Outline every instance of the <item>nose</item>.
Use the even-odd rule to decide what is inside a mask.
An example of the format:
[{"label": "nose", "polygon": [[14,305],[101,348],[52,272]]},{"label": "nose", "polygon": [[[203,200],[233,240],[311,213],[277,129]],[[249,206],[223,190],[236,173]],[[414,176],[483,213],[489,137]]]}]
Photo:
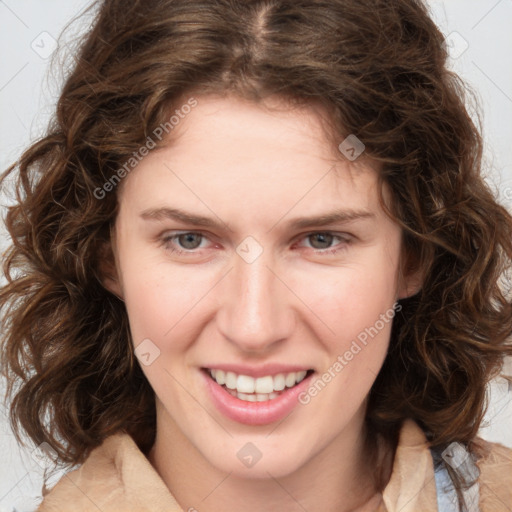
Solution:
[{"label": "nose", "polygon": [[291,335],[294,327],[295,317],[292,302],[293,295],[286,285],[284,276],[280,275],[264,252],[254,261],[249,263],[237,255],[234,256],[234,263],[223,287],[219,291],[220,303],[217,315],[217,321],[219,329],[224,337],[230,342],[245,352],[267,352]]}]

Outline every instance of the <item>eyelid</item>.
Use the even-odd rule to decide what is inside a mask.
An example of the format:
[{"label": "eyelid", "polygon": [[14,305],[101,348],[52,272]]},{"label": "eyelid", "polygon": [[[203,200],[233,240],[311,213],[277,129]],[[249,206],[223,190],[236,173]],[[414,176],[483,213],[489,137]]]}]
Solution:
[{"label": "eyelid", "polygon": [[313,235],[318,234],[327,234],[332,235],[339,238],[346,239],[354,238],[354,236],[349,233],[345,232],[340,232],[332,230],[326,229],[317,229],[319,230],[314,230],[306,232],[300,234],[295,238],[306,238]]}]

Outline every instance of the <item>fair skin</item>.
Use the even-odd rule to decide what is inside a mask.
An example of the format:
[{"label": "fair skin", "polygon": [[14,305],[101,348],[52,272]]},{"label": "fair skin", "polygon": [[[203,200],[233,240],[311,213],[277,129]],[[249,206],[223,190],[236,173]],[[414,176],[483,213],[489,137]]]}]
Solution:
[{"label": "fair skin", "polygon": [[[391,309],[397,300],[416,292],[414,281],[400,278],[401,230],[384,212],[378,202],[377,167],[362,155],[354,164],[332,149],[322,130],[319,107],[290,109],[278,98],[268,102],[281,110],[277,111],[241,99],[197,95],[198,105],[176,126],[171,143],[145,157],[122,183],[114,240],[117,276],[106,285],[125,301],[135,347],[148,338],[161,352],[154,362],[142,368],[157,396],[157,436],[149,459],[185,511],[260,510],[309,511],[373,510],[379,501],[370,477],[373,471],[364,445],[366,398],[387,353],[391,322],[386,324],[307,405],[297,403],[286,417],[269,423],[249,424],[228,417],[213,403],[208,391],[204,369],[234,363],[257,369],[270,362],[314,370],[313,379],[325,373],[365,328],[375,325],[380,315]],[[316,217],[336,210],[351,214],[329,224],[316,224],[303,228],[291,225],[294,219]],[[212,219],[219,224],[205,227],[174,219],[164,213],[172,208]],[[264,252],[248,263],[236,249],[250,235]],[[249,442],[263,455],[258,462],[248,468],[236,454]],[[175,234],[196,233],[181,238]]]}]

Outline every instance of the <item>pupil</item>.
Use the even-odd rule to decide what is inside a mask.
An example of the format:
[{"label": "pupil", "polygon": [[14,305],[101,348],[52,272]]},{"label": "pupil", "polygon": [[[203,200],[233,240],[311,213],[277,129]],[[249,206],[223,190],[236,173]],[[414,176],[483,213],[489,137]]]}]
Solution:
[{"label": "pupil", "polygon": [[312,235],[309,237],[313,240],[315,239],[320,240],[320,244],[328,244],[324,247],[316,247],[314,242],[312,245],[315,248],[322,249],[326,248],[331,245],[333,237],[333,235],[328,233],[319,233],[317,234]]},{"label": "pupil", "polygon": [[[193,249],[197,248],[200,244],[200,240],[198,235],[194,233],[187,233],[179,235],[179,241],[181,246],[187,249]],[[194,243],[193,237],[198,237],[198,243]]]}]

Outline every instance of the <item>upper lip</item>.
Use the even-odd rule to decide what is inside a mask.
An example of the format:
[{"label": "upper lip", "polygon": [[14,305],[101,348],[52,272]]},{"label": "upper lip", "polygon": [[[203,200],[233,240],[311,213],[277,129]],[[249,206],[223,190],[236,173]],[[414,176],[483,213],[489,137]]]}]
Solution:
[{"label": "upper lip", "polygon": [[269,363],[259,366],[251,366],[240,364],[225,364],[214,364],[203,367],[209,369],[215,369],[222,370],[226,372],[232,372],[238,375],[244,375],[256,378],[271,375],[276,375],[281,373],[285,374],[295,372],[312,370],[311,367],[303,365],[294,365],[274,363]]}]

